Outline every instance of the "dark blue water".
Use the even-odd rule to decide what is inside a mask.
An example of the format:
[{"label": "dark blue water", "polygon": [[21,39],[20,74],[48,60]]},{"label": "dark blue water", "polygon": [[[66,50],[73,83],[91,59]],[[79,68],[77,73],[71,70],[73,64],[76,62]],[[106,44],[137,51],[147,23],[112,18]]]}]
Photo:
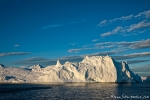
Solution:
[{"label": "dark blue water", "polygon": [[60,84],[56,83],[51,83],[47,84],[0,84],[0,100],[103,100],[108,99],[108,100],[112,99],[115,100],[123,99],[128,100],[126,99],[133,100],[142,100],[140,99],[146,100],[150,100],[150,83],[145,83],[129,84],[125,84],[107,83],[64,83]]}]

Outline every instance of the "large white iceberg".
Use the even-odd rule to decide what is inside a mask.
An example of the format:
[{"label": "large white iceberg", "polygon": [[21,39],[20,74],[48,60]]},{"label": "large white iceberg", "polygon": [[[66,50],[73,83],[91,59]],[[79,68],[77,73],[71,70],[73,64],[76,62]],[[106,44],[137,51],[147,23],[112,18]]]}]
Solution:
[{"label": "large white iceberg", "polygon": [[58,60],[56,65],[50,66],[45,67],[45,68],[41,65],[40,64],[36,65],[30,67],[30,69],[14,68],[7,68],[1,65],[0,66],[0,82],[24,82],[28,83],[47,82],[135,82],[142,82],[141,77],[139,76],[134,74],[130,69],[127,63],[128,62],[116,62],[115,60],[108,56],[94,56],[90,57],[86,56],[81,62],[77,63],[67,62],[64,64],[60,64],[59,60]]}]

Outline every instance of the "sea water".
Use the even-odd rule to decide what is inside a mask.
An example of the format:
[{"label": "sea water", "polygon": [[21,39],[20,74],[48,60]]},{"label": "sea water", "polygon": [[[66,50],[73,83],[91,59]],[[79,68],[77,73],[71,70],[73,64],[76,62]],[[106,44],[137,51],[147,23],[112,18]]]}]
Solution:
[{"label": "sea water", "polygon": [[106,99],[111,100],[109,99],[116,100],[123,99],[128,100],[126,99],[133,100],[142,100],[140,99],[146,100],[150,100],[150,83],[138,83],[132,84],[104,83],[42,83],[38,84],[0,84],[0,100],[104,100]]}]

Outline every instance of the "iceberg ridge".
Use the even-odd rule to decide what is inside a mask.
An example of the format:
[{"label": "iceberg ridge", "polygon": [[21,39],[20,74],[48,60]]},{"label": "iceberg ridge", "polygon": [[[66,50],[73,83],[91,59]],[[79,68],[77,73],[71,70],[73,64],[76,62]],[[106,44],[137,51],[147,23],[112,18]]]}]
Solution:
[{"label": "iceberg ridge", "polygon": [[58,59],[57,62],[55,66],[49,66],[44,68],[43,66],[39,64],[37,65],[31,66],[29,70],[20,68],[5,68],[4,66],[0,65],[0,82],[24,82],[28,83],[47,82],[134,82],[132,83],[138,82],[142,82],[141,77],[137,75],[134,74],[130,69],[127,63],[128,62],[117,62],[112,58],[108,56],[92,56],[90,57],[86,56],[81,62],[77,63],[67,62],[65,64],[61,65]]}]

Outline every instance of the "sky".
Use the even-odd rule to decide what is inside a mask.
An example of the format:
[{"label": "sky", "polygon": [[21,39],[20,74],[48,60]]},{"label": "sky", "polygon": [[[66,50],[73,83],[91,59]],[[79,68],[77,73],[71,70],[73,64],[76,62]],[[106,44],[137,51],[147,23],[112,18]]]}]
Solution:
[{"label": "sky", "polygon": [[0,0],[0,63],[8,67],[18,67],[25,68],[31,66],[35,64],[41,64],[46,67],[46,66],[55,64],[58,59],[62,64],[66,61],[77,62],[82,61],[85,55],[92,56],[103,56],[108,55],[117,61],[127,61],[131,70],[136,74],[143,76],[150,76],[150,5],[150,0],[85,0]]}]

